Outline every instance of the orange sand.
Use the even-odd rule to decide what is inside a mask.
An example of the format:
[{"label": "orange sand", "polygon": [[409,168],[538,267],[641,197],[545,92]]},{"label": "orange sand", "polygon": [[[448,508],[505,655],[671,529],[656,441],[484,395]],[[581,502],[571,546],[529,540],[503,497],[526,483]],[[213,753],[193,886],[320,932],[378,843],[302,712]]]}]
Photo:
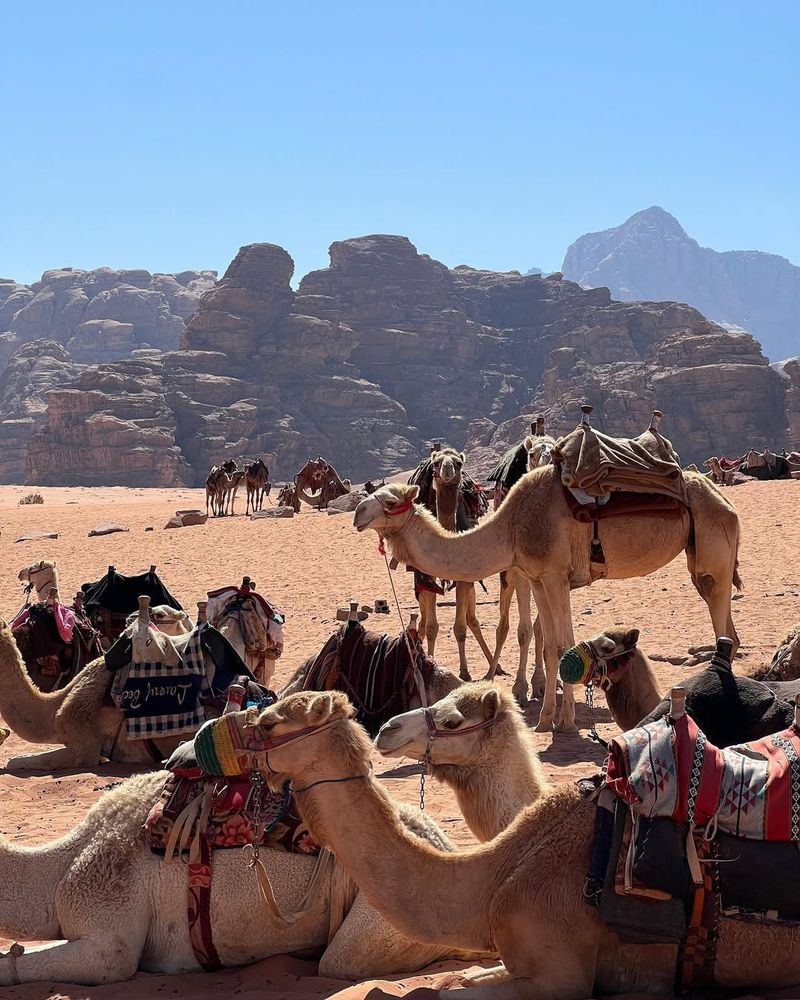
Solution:
[{"label": "orange sand", "polygon": [[[142,572],[153,562],[167,585],[191,613],[208,589],[239,582],[246,573],[287,615],[285,651],[274,680],[278,686],[301,660],[318,648],[334,626],[335,610],[352,596],[364,604],[391,595],[383,559],[377,554],[375,533],[356,534],[348,514],[332,516],[307,510],[292,520],[251,521],[242,516],[209,521],[205,526],[162,530],[173,511],[206,505],[201,490],[72,489],[42,488],[44,505],[18,507],[18,501],[30,488],[0,486],[0,550],[5,569],[0,577],[0,614],[9,619],[23,603],[17,570],[41,558],[57,561],[62,595],[70,597],[83,581],[98,579],[112,562],[121,572]],[[745,590],[732,607],[745,654],[741,663],[764,663],[800,616],[800,482],[751,483],[728,490],[744,524],[740,564]],[[644,651],[666,657],[685,655],[690,647],[709,642],[713,635],[706,609],[690,583],[684,562],[680,559],[645,580],[601,583],[572,595],[576,637],[588,637],[608,625],[625,623],[639,627]],[[138,1000],[159,994],[206,999],[221,992],[275,999],[288,995],[299,1000],[330,996],[347,985],[316,977],[313,963],[280,957],[240,970],[176,977],[139,975],[125,984],[94,988],[38,984],[1,990],[3,998],[90,997],[99,1000]],[[113,780],[129,771],[108,765],[86,773],[19,777],[0,771],[0,833],[31,845],[59,835],[72,826]],[[601,752],[587,738],[535,735],[549,779],[563,783],[589,771],[601,760]],[[457,844],[475,843],[446,788],[429,783],[426,808]],[[450,667],[458,662],[450,629],[454,610],[448,601],[439,613],[443,625],[436,659]],[[488,582],[488,594],[479,593],[479,615],[492,640],[498,614],[496,579]],[[398,767],[403,776],[386,777],[396,798],[416,802],[419,781]],[[404,617],[414,606],[410,574],[400,571],[395,577]],[[126,524],[130,532],[88,539],[88,530],[103,520]],[[13,735],[0,750],[0,763],[31,748]],[[664,687],[686,673],[684,669],[657,663],[658,676]],[[58,530],[59,539],[18,543],[14,540],[30,531]],[[395,609],[390,616],[371,617],[370,626],[396,632],[400,626]],[[391,988],[400,995],[434,980],[418,974]],[[514,620],[503,663],[510,672],[516,664]],[[615,731],[603,707],[598,713],[601,734]],[[475,677],[483,672],[471,639],[468,648]],[[366,996],[368,987],[347,989],[348,999]],[[388,763],[376,757],[376,774],[392,770]],[[528,721],[535,722],[539,706],[528,709]],[[579,707],[578,722],[586,729],[585,711]]]}]

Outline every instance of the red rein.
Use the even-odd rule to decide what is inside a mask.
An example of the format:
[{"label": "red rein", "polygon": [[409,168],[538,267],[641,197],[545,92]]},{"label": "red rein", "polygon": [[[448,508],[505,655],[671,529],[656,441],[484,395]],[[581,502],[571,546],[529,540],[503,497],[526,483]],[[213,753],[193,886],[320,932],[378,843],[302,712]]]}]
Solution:
[{"label": "red rein", "polygon": [[[398,516],[411,510],[413,506],[413,500],[408,500],[396,505],[392,509],[383,508],[385,517],[389,517]],[[385,556],[386,552],[383,538],[381,535],[379,543],[378,550],[381,555]]]}]

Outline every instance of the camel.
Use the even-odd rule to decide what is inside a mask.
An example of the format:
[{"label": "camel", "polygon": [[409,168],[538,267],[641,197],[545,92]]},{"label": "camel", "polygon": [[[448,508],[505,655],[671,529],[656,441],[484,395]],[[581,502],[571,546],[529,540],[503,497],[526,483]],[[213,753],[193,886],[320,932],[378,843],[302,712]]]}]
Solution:
[{"label": "camel", "polygon": [[334,499],[350,492],[350,485],[341,479],[335,469],[326,461],[321,456],[315,460],[309,459],[294,479],[295,491],[298,499],[302,500],[310,506],[322,510],[327,508],[329,502]]},{"label": "camel", "polygon": [[49,560],[41,560],[19,570],[18,579],[27,585],[24,589],[26,594],[30,594],[34,589],[36,592],[36,602],[45,602],[49,596],[52,588],[58,592],[59,586],[58,575],[55,561]]},{"label": "camel", "polygon": [[[147,845],[141,830],[147,815],[163,790],[164,771],[132,777],[102,796],[79,825],[59,840],[33,848],[19,847],[0,836],[0,934],[9,937],[57,942],[0,954],[0,986],[43,981],[64,981],[90,985],[126,980],[138,970],[163,974],[193,973],[201,969],[190,943],[187,908],[187,866],[180,863],[165,864]],[[293,924],[276,920],[267,910],[245,852],[223,849],[214,853],[211,928],[216,949],[224,966],[241,966],[279,953],[322,951],[319,975],[358,980],[415,969],[447,957],[476,958],[473,950],[421,944],[395,929],[358,894],[337,930],[334,900],[340,901],[342,875],[325,868],[307,914]],[[263,848],[261,856],[283,913],[298,910],[318,864],[316,857]],[[434,822],[405,806],[400,814],[412,837],[426,839],[446,856],[453,848]]]},{"label": "camel", "polygon": [[[380,730],[374,744],[384,758],[408,757],[425,762],[430,775],[452,787],[468,827],[480,841],[489,841],[509,826],[523,808],[530,805],[552,790],[546,780],[527,725],[511,693],[485,681],[464,684],[427,709],[418,709],[393,717]],[[435,726],[436,736],[431,740],[428,720]]]},{"label": "camel", "polygon": [[[711,664],[682,681],[686,710],[713,744],[720,748],[759,739],[791,726],[794,719],[794,700],[800,692],[800,680],[765,683],[736,673],[712,660]],[[581,644],[594,656],[593,672],[604,691],[608,707],[616,724],[624,731],[666,715],[669,710],[669,697],[662,695],[650,660],[638,645],[639,629],[622,627],[607,629]]]},{"label": "camel", "polygon": [[[462,474],[465,455],[450,447],[432,447],[430,459],[433,473],[432,489],[435,495],[435,509],[437,520],[447,531],[457,531],[457,519],[462,487]],[[484,638],[476,611],[476,593],[474,583],[455,582],[456,607],[453,631],[457,643],[459,656],[459,677],[466,681],[471,680],[466,655],[466,643],[467,627],[472,632],[491,665],[492,655]],[[437,613],[437,595],[435,591],[419,588],[417,595],[420,612],[420,634],[425,636],[428,655],[433,657],[439,628]]]},{"label": "camel", "polygon": [[[516,595],[519,619],[517,633],[519,652],[517,673],[512,690],[520,705],[524,707],[527,703],[528,682],[527,677],[527,663],[531,639],[534,638],[534,671],[531,680],[532,698],[542,698],[545,691],[545,679],[542,630],[539,615],[532,623],[532,592],[529,580],[515,568],[500,573],[499,619],[496,631],[495,648],[489,670],[485,679],[492,680],[496,674],[503,647],[509,631],[509,612],[512,598]],[[552,464],[552,455],[557,443],[555,439],[544,432],[544,418],[540,416],[532,427],[536,431],[524,439],[523,445],[527,454],[527,472]],[[501,489],[495,494],[495,511],[506,495]]]},{"label": "camel", "polygon": [[267,466],[261,458],[246,466],[246,483],[247,499],[246,514],[250,513],[251,507],[254,512],[263,509],[264,498],[269,495],[271,488],[269,480],[269,471]]},{"label": "camel", "polygon": [[[570,787],[551,793],[523,810],[509,828],[487,844],[448,855],[405,832],[391,799],[369,771],[370,745],[363,730],[351,721],[352,709],[341,693],[311,694],[305,691],[266,709],[255,718],[253,733],[266,742],[261,764],[274,788],[287,779],[304,789],[296,800],[305,821],[335,855],[373,905],[405,933],[430,943],[472,949],[496,948],[505,968],[484,971],[469,979],[463,1000],[579,1000],[605,993],[650,992],[672,993],[677,948],[663,945],[624,945],[583,899],[583,885],[594,824],[595,804]],[[775,988],[800,982],[800,949],[796,948],[792,929],[739,922],[722,917],[720,921],[715,973],[721,987]]]},{"label": "camel", "polygon": [[286,506],[292,507],[296,514],[299,514],[301,506],[300,501],[296,487],[290,484],[285,484],[279,491],[276,501],[277,507]]},{"label": "camel", "polygon": [[[542,622],[546,671],[546,690],[537,730],[550,731],[555,722],[557,667],[560,655],[574,644],[569,591],[593,583],[590,549],[592,526],[575,520],[570,513],[556,466],[546,466],[524,475],[497,510],[468,532],[456,534],[445,531],[428,512],[414,504],[418,487],[392,483],[361,502],[354,513],[354,525],[359,532],[371,528],[386,539],[394,558],[437,577],[475,581],[513,567],[529,578]],[[650,515],[624,516],[602,522],[600,532],[605,558],[605,575],[610,579],[626,579],[645,575],[663,567],[685,549],[692,582],[709,608],[716,637],[729,635],[738,649],[738,639],[731,613],[731,585],[742,586],[738,571],[739,520],[735,510],[708,479],[696,473],[683,473],[691,516],[683,509],[676,518],[663,519]],[[568,684],[564,690],[557,730],[576,733],[573,691]]]},{"label": "camel", "polygon": [[770,664],[750,671],[750,676],[757,680],[772,681],[791,681],[800,678],[800,626],[796,626],[789,631],[785,640],[776,651]]}]

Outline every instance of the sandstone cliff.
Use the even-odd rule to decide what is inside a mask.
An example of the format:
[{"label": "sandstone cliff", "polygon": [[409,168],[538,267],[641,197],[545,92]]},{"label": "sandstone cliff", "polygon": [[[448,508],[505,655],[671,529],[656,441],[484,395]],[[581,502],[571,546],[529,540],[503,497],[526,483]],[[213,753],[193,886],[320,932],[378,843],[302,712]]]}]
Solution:
[{"label": "sandstone cliff", "polygon": [[[686,461],[702,461],[710,452],[735,453],[745,444],[783,446],[790,417],[792,375],[772,369],[751,336],[727,332],[688,306],[662,302],[613,302],[606,288],[587,289],[557,276],[505,274],[444,265],[421,253],[403,236],[372,236],[333,243],[328,267],[308,274],[292,289],[293,261],[282,248],[264,243],[243,247],[220,280],[202,296],[176,350],[85,369],[67,387],[49,392],[47,422],[29,442],[28,467],[30,482],[201,482],[210,464],[226,457],[265,456],[276,479],[290,477],[310,455],[323,454],[354,481],[414,465],[431,438],[471,447],[480,468],[520,434],[533,413],[544,411],[555,432],[573,428],[583,398],[595,404],[597,426],[616,433],[635,434],[644,428],[654,405],[668,414],[665,429]],[[81,441],[106,449],[101,460],[81,466]]]},{"label": "sandstone cliff", "polygon": [[718,252],[701,246],[687,235],[676,219],[661,208],[653,207],[634,215],[618,227],[582,236],[568,248],[563,265],[564,276],[586,287],[607,286],[614,298],[627,301],[654,300],[687,302],[715,321],[742,328],[759,340],[768,356],[776,360],[796,354],[800,340],[800,269],[781,256],[757,251]]}]

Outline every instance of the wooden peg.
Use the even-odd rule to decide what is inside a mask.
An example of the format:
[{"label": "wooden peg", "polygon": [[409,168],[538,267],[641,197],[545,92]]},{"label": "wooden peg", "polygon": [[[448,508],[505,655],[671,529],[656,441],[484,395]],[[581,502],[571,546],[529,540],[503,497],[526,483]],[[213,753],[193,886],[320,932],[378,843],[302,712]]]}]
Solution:
[{"label": "wooden peg", "polygon": [[590,426],[589,419],[590,414],[593,412],[593,406],[589,404],[584,404],[580,407],[582,415],[581,424],[585,426]]},{"label": "wooden peg", "polygon": [[242,583],[240,589],[240,593],[244,594],[248,594],[251,589],[251,578],[248,576],[243,576]]},{"label": "wooden peg", "polygon": [[78,612],[83,612],[83,603],[85,596],[83,591],[79,590],[75,595],[74,600],[74,609]]},{"label": "wooden peg", "polygon": [[662,411],[655,409],[652,412],[651,421],[650,425],[648,429],[652,432],[658,432],[660,422],[663,416]]},{"label": "wooden peg", "polygon": [[197,619],[198,625],[207,621],[207,614],[208,600],[202,600],[197,602],[198,611]]},{"label": "wooden peg", "polygon": [[537,416],[536,423],[536,432],[537,436],[545,436],[545,416],[541,414]]},{"label": "wooden peg", "polygon": [[149,615],[150,597],[146,595],[141,595],[138,599],[139,608],[138,613],[138,617],[140,621],[149,621]]},{"label": "wooden peg", "polygon": [[685,713],[685,699],[686,695],[684,687],[673,687],[670,692],[670,718],[675,721],[682,717]]},{"label": "wooden peg", "polygon": [[410,619],[408,629],[410,631],[417,631],[418,623],[419,616],[417,612],[412,612],[410,615]]},{"label": "wooden peg", "polygon": [[156,572],[156,566],[157,565],[151,564],[149,570],[149,575],[154,576]]},{"label": "wooden peg", "polygon": [[349,601],[349,607],[348,622],[358,622],[358,608],[359,606],[358,601]]},{"label": "wooden peg", "polygon": [[115,573],[115,566],[113,565],[109,565],[108,568],[108,574],[110,575],[114,575]]}]

